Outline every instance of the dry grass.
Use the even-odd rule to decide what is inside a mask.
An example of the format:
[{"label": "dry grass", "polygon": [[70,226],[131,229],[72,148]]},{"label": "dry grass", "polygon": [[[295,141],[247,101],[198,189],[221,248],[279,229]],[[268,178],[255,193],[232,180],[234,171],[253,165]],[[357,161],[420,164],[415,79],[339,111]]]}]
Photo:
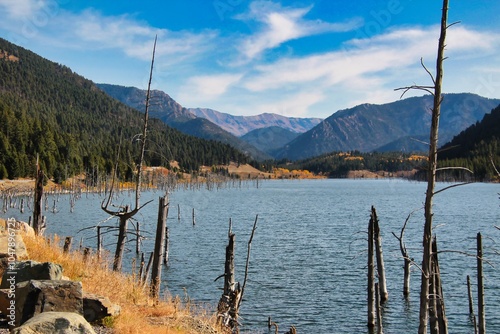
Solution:
[{"label": "dry grass", "polygon": [[207,311],[188,303],[182,303],[179,298],[166,297],[157,304],[148,295],[149,288],[138,283],[134,276],[113,272],[110,268],[110,261],[99,259],[95,255],[89,257],[84,261],[82,254],[78,252],[63,253],[60,240],[56,235],[48,242],[45,238],[23,236],[24,240],[32,260],[43,262],[52,262],[60,264],[64,269],[63,274],[72,280],[81,281],[84,291],[108,297],[112,302],[121,306],[121,314],[110,322],[117,333],[157,333],[180,334],[185,333],[194,334],[219,333],[214,330],[215,324],[214,316]]}]

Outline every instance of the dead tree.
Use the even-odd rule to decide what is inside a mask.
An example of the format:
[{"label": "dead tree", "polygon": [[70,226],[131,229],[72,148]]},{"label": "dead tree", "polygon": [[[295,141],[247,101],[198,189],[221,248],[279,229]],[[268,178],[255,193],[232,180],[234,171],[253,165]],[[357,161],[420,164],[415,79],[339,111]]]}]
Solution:
[{"label": "dead tree", "polygon": [[368,320],[367,324],[369,328],[374,328],[376,323],[375,308],[375,296],[374,267],[374,247],[373,238],[374,234],[373,223],[373,212],[372,212],[368,227],[368,281],[368,310]]},{"label": "dead tree", "polygon": [[478,287],[478,334],[485,334],[486,332],[485,307],[484,296],[484,285],[483,262],[483,253],[482,238],[481,233],[477,233],[477,265]]},{"label": "dead tree", "polygon": [[382,238],[380,234],[379,220],[378,219],[375,207],[372,206],[373,232],[373,236],[375,244],[375,251],[377,263],[378,283],[380,295],[380,303],[384,303],[388,298],[388,294],[386,281],[384,260],[383,259],[382,242]]},{"label": "dead tree", "polygon": [[411,216],[415,211],[412,211],[407,217],[400,232],[399,238],[393,231],[392,233],[396,239],[398,239],[400,245],[400,249],[402,256],[404,260],[404,275],[403,294],[406,299],[410,294],[411,266],[414,260],[410,257],[404,242],[404,233],[409,220]]},{"label": "dead tree", "polygon": [[418,334],[427,334],[427,330],[429,315],[429,289],[431,276],[432,236],[433,212],[433,198],[436,193],[435,190],[437,165],[438,134],[442,94],[443,64],[445,58],[444,54],[446,43],[446,34],[449,27],[447,23],[448,15],[449,0],[443,0],[440,34],[438,47],[435,78],[431,73],[421,62],[424,68],[431,78],[433,83],[433,86],[412,86],[401,88],[400,89],[404,90],[403,95],[408,91],[414,89],[425,91],[433,95],[433,103],[431,121],[430,137],[428,159],[427,182],[427,186],[424,210],[425,220],[423,238],[423,251],[420,298],[419,321]]},{"label": "dead tree", "polygon": [[448,334],[448,329],[447,320],[445,311],[444,298],[440,274],[437,246],[437,241],[434,236],[432,247],[431,273],[430,288],[431,295],[430,300],[430,311],[431,334]]},{"label": "dead tree", "polygon": [[115,216],[119,218],[119,231],[113,266],[113,271],[121,271],[122,261],[124,251],[124,247],[126,239],[127,227],[128,220],[135,216],[143,206],[147,205],[150,201],[141,206],[140,203],[142,180],[142,169],[147,135],[150,99],[150,95],[154,61],[157,38],[155,38],[152,56],[151,67],[146,100],[146,104],[144,117],[143,132],[141,138],[141,149],[136,172],[135,203],[135,208],[129,212],[130,208],[128,205],[117,211],[110,210],[109,207],[113,194],[115,180],[118,161],[119,151],[118,151],[115,169],[108,198],[106,203],[102,202],[101,209],[110,215]]},{"label": "dead tree", "polygon": [[151,279],[151,288],[150,295],[157,301],[159,297],[160,288],[161,276],[161,271],[163,259],[163,255],[165,234],[165,230],[168,213],[168,207],[169,205],[167,196],[159,198],[159,205],[157,227],[153,260],[152,272]]},{"label": "dead tree", "polygon": [[44,223],[43,225],[42,210],[43,186],[43,182],[44,176],[43,172],[39,167],[37,158],[37,172],[35,185],[34,198],[33,224],[33,228],[36,235],[42,235],[45,228]]},{"label": "dead tree", "polygon": [[258,219],[258,215],[257,214],[253,227],[249,241],[248,240],[247,256],[243,286],[235,280],[235,266],[234,262],[235,246],[235,235],[232,231],[232,221],[229,222],[228,243],[226,250],[225,271],[223,275],[219,276],[216,280],[224,276],[224,283],[223,294],[219,301],[217,310],[218,316],[218,323],[227,328],[233,333],[239,333],[239,324],[238,320],[239,316],[239,311],[247,282],[251,247],[251,243],[255,232]]}]

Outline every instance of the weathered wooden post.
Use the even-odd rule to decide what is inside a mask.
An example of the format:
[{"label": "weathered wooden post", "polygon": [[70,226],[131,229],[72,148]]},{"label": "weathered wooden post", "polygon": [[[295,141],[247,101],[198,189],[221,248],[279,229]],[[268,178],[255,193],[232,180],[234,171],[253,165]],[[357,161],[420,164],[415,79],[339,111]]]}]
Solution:
[{"label": "weathered wooden post", "polygon": [[150,295],[156,300],[158,300],[160,292],[161,272],[163,252],[164,247],[163,245],[165,237],[165,231],[166,223],[168,212],[168,200],[167,196],[163,197],[160,197],[159,202],[158,218],[156,235],[151,278],[151,286]]},{"label": "weathered wooden post", "polygon": [[380,234],[379,220],[378,219],[375,207],[372,206],[373,228],[374,239],[375,245],[377,264],[378,280],[380,292],[380,302],[383,303],[388,299],[388,294],[386,281],[385,268],[383,256],[382,245],[382,238]]},{"label": "weathered wooden post", "polygon": [[477,233],[477,265],[478,287],[478,334],[485,334],[486,332],[485,307],[484,294],[484,285],[483,262],[483,253],[482,238],[481,233]]},{"label": "weathered wooden post", "polygon": [[471,320],[474,327],[474,333],[476,334],[478,333],[476,317],[475,315],[473,303],[473,299],[471,285],[470,277],[471,276],[467,275],[467,288],[468,292],[469,310],[469,316]]},{"label": "weathered wooden post", "polygon": [[369,221],[368,232],[368,293],[368,320],[367,324],[369,328],[375,328],[375,312],[374,305],[375,301],[374,288],[374,244],[373,240],[374,236],[373,223],[373,213]]},{"label": "weathered wooden post", "polygon": [[101,227],[102,226],[97,226],[97,256],[100,260],[101,254],[102,244]]},{"label": "weathered wooden post", "polygon": [[169,229],[167,225],[165,228],[165,233],[164,252],[163,261],[164,265],[166,265],[168,264],[169,250]]},{"label": "weathered wooden post", "polygon": [[136,255],[140,254],[140,245],[141,241],[140,232],[140,223],[138,220],[136,223]]},{"label": "weathered wooden post", "polygon": [[142,282],[145,283],[148,281],[149,275],[149,271],[151,267],[153,256],[154,252],[151,252],[149,258],[148,262],[146,266],[146,268],[143,274],[143,277]]},{"label": "weathered wooden post", "polygon": [[34,231],[36,235],[41,235],[42,225],[42,208],[43,186],[43,177],[44,177],[42,169],[38,169],[37,172],[36,183],[35,187],[34,200],[33,225]]},{"label": "weathered wooden post", "polygon": [[63,248],[63,253],[68,253],[71,248],[71,246],[73,238],[68,236],[68,237],[65,238],[65,240]]},{"label": "weathered wooden post", "polygon": [[142,285],[143,279],[143,275],[144,271],[145,261],[144,253],[141,253],[141,259],[139,273],[138,278],[139,276],[139,281]]},{"label": "weathered wooden post", "polygon": [[195,214],[195,210],[193,207],[192,212],[192,222],[193,226],[196,225]]}]

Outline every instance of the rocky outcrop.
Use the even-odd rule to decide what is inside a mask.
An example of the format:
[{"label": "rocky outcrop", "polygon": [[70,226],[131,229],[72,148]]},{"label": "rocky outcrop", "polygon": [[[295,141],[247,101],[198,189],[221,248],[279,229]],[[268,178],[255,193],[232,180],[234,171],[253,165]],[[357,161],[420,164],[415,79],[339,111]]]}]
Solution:
[{"label": "rocky outcrop", "polygon": [[5,267],[7,262],[13,260],[23,260],[28,258],[28,254],[23,239],[19,232],[30,234],[30,229],[33,230],[28,224],[14,220],[7,220],[0,219],[0,260],[2,267]]},{"label": "rocky outcrop", "polygon": [[66,312],[45,312],[37,315],[27,321],[21,326],[12,331],[13,334],[51,334],[55,333],[76,334],[95,334],[95,332],[89,323],[79,314]]},{"label": "rocky outcrop", "polygon": [[61,265],[48,262],[42,263],[30,260],[30,261],[17,262],[9,266],[9,270],[4,273],[0,287],[0,289],[9,288],[13,279],[16,284],[31,280],[61,280],[63,270]]},{"label": "rocky outcrop", "polygon": [[71,312],[83,315],[83,295],[81,282],[57,280],[31,280],[27,282],[18,283],[16,286],[16,317],[15,321],[17,326],[22,324],[39,313],[50,312]]},{"label": "rocky outcrop", "polygon": [[92,322],[99,321],[106,317],[111,316],[118,316],[121,310],[120,306],[112,303],[107,297],[100,296],[84,292],[83,301],[84,317],[87,321]]}]

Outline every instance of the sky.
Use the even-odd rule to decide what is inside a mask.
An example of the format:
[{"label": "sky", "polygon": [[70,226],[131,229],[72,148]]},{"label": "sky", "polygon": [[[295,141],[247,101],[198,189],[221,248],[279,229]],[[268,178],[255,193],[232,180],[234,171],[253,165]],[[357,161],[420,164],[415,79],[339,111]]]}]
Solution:
[{"label": "sky", "polygon": [[[139,1],[65,0],[0,0],[0,37],[32,51],[52,61],[68,66],[75,72],[95,82],[147,88],[153,44],[157,34],[158,40],[152,88],[164,91],[182,105],[189,108],[208,108],[235,115],[251,115],[273,113],[291,117],[327,117],[339,110],[365,103],[383,104],[397,100],[402,94],[394,88],[412,85],[432,85],[432,79],[421,65],[421,59],[430,72],[434,74],[442,4],[441,0],[271,0],[143,0]],[[445,93],[469,92],[492,98],[500,98],[500,0],[450,0],[449,23],[457,22],[448,31],[443,87]],[[414,91],[405,96],[424,95],[419,91]]]}]

